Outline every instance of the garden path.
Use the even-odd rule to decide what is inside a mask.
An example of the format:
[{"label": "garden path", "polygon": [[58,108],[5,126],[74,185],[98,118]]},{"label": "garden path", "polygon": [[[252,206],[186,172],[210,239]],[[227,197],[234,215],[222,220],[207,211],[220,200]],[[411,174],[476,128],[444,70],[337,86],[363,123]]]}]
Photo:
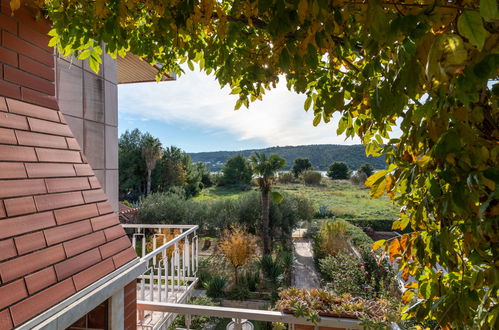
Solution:
[{"label": "garden path", "polygon": [[314,258],[313,260],[312,244],[311,240],[307,238],[293,237],[294,253],[294,260],[292,276],[292,285],[298,288],[304,288],[308,289],[315,288],[319,288],[320,286],[319,276],[315,267]]}]

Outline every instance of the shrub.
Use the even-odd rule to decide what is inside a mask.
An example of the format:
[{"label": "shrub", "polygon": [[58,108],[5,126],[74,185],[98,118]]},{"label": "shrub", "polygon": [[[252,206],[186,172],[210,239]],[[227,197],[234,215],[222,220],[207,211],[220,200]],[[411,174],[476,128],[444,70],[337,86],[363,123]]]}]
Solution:
[{"label": "shrub", "polygon": [[[189,329],[200,330],[205,328],[208,323],[215,322],[216,318],[205,316],[196,316],[192,315],[191,318],[191,323]],[[200,295],[190,300],[188,304],[207,306],[218,306],[219,304],[214,301],[210,298],[204,295]],[[180,328],[186,328],[185,319],[184,315],[178,315],[168,329],[172,330]]]},{"label": "shrub", "polygon": [[256,237],[250,234],[249,234],[242,226],[233,224],[230,229],[224,230],[222,237],[219,243],[219,249],[223,255],[230,263],[234,270],[234,281],[237,285],[239,282],[238,269],[248,263],[255,255],[257,250]]},{"label": "shrub", "polygon": [[260,278],[259,271],[254,269],[252,270],[247,270],[243,275],[243,281],[247,284],[248,288],[251,292],[255,292],[257,289],[260,282]]},{"label": "shrub", "polygon": [[294,160],[294,163],[292,169],[292,173],[293,173],[295,177],[297,177],[304,171],[313,169],[312,168],[312,164],[308,158],[298,158]]},{"label": "shrub", "polygon": [[223,174],[218,183],[220,185],[246,184],[249,184],[252,178],[253,173],[249,164],[248,160],[243,157],[242,154],[237,154],[237,155],[228,159],[222,170]]},{"label": "shrub", "polygon": [[347,234],[348,223],[342,220],[330,220],[324,222],[321,227],[319,235],[320,237],[320,249],[323,251],[321,252],[330,255],[336,255],[347,250],[348,248],[348,239]]},{"label": "shrub", "polygon": [[302,176],[303,180],[306,185],[318,185],[321,183],[322,177],[321,173],[316,171],[307,170],[302,173]]},{"label": "shrub", "polygon": [[332,179],[348,179],[349,175],[349,169],[346,163],[342,162],[335,162],[330,165],[328,171],[326,175]]},{"label": "shrub", "polygon": [[361,228],[355,226],[348,222],[346,222],[347,224],[347,229],[346,234],[349,238],[353,245],[358,248],[363,247],[369,247],[372,245],[373,241]]},{"label": "shrub", "polygon": [[346,293],[359,297],[371,297],[370,289],[365,282],[365,276],[364,271],[361,267],[362,262],[361,262],[354,256],[346,254],[338,254],[334,255],[331,255],[319,260],[319,268],[323,277],[327,282],[328,289],[339,295]]},{"label": "shrub", "polygon": [[378,231],[392,231],[392,227],[393,221],[392,219],[346,219],[348,222],[358,227],[371,227],[373,230]]},{"label": "shrub", "polygon": [[283,184],[287,184],[292,183],[295,181],[295,178],[293,174],[288,172],[280,172],[278,178],[279,182]]},{"label": "shrub", "polygon": [[220,277],[216,276],[213,276],[204,286],[206,289],[206,294],[208,297],[215,298],[220,298],[224,296],[224,291],[223,291],[226,285],[226,280]]},{"label": "shrub", "polygon": [[248,299],[250,295],[250,291],[246,282],[242,281],[243,282],[239,283],[232,287],[232,289],[227,293],[227,297],[230,299],[237,300],[243,300]]},{"label": "shrub", "polygon": [[139,220],[143,223],[186,223],[191,219],[190,215],[192,208],[193,201],[186,201],[186,198],[176,193],[153,193],[146,197],[142,202],[138,215]]},{"label": "shrub", "polygon": [[364,173],[366,177],[366,178],[372,175],[374,170],[371,164],[367,163],[363,163],[365,164],[361,165],[357,171],[357,173]]},{"label": "shrub", "polygon": [[363,172],[358,172],[356,173],[350,177],[350,180],[352,184],[363,186],[368,176]]}]

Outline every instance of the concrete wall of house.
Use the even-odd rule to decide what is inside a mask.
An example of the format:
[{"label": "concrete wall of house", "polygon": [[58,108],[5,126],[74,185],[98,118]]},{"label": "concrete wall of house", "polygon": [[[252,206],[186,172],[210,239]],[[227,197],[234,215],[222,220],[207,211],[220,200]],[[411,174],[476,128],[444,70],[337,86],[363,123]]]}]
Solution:
[{"label": "concrete wall of house", "polygon": [[60,109],[64,114],[67,122],[79,143],[89,163],[92,167],[111,203],[114,211],[118,211],[118,130],[117,84],[117,67],[116,60],[108,56],[103,57],[103,64],[97,75],[91,70],[86,61],[81,61],[74,59],[67,59],[56,56],[56,95]]}]

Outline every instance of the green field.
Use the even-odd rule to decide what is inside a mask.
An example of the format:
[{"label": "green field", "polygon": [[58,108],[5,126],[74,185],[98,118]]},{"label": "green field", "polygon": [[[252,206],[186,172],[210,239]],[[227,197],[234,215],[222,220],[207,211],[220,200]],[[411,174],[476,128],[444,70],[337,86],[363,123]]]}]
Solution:
[{"label": "green field", "polygon": [[[323,179],[324,183],[319,186],[306,186],[302,184],[279,184],[274,187],[283,192],[303,195],[312,200],[317,210],[322,206],[326,206],[330,212],[339,217],[350,218],[396,219],[398,214],[398,208],[392,205],[388,197],[384,196],[378,199],[371,199],[369,195],[369,188],[356,186],[346,180],[335,180]],[[248,192],[232,187],[212,187],[202,191],[200,195],[194,198],[197,200],[210,200],[226,198],[236,198]],[[254,186],[252,189],[257,190]]]}]

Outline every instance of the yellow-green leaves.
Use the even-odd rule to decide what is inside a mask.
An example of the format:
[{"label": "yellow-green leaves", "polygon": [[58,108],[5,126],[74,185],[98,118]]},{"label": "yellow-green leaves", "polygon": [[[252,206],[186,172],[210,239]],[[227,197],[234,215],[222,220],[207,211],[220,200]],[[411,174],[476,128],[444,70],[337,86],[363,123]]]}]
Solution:
[{"label": "yellow-green leaves", "polygon": [[372,198],[377,198],[381,196],[385,190],[386,185],[386,181],[385,176],[387,174],[387,170],[380,170],[372,175],[366,180],[365,185],[370,187],[371,189],[370,193]]},{"label": "yellow-green leaves", "polygon": [[480,51],[483,47],[487,36],[487,32],[483,25],[482,19],[480,15],[477,11],[471,10],[465,10],[460,16],[458,20],[458,30],[461,35],[468,39],[470,43],[477,47]]},{"label": "yellow-green leaves", "polygon": [[379,240],[375,242],[372,245],[372,249],[375,250],[379,249],[386,241],[387,240]]},{"label": "yellow-green leaves", "polygon": [[498,4],[497,0],[480,0],[480,14],[484,19],[485,20],[489,22],[495,20],[499,20],[499,15]]}]

